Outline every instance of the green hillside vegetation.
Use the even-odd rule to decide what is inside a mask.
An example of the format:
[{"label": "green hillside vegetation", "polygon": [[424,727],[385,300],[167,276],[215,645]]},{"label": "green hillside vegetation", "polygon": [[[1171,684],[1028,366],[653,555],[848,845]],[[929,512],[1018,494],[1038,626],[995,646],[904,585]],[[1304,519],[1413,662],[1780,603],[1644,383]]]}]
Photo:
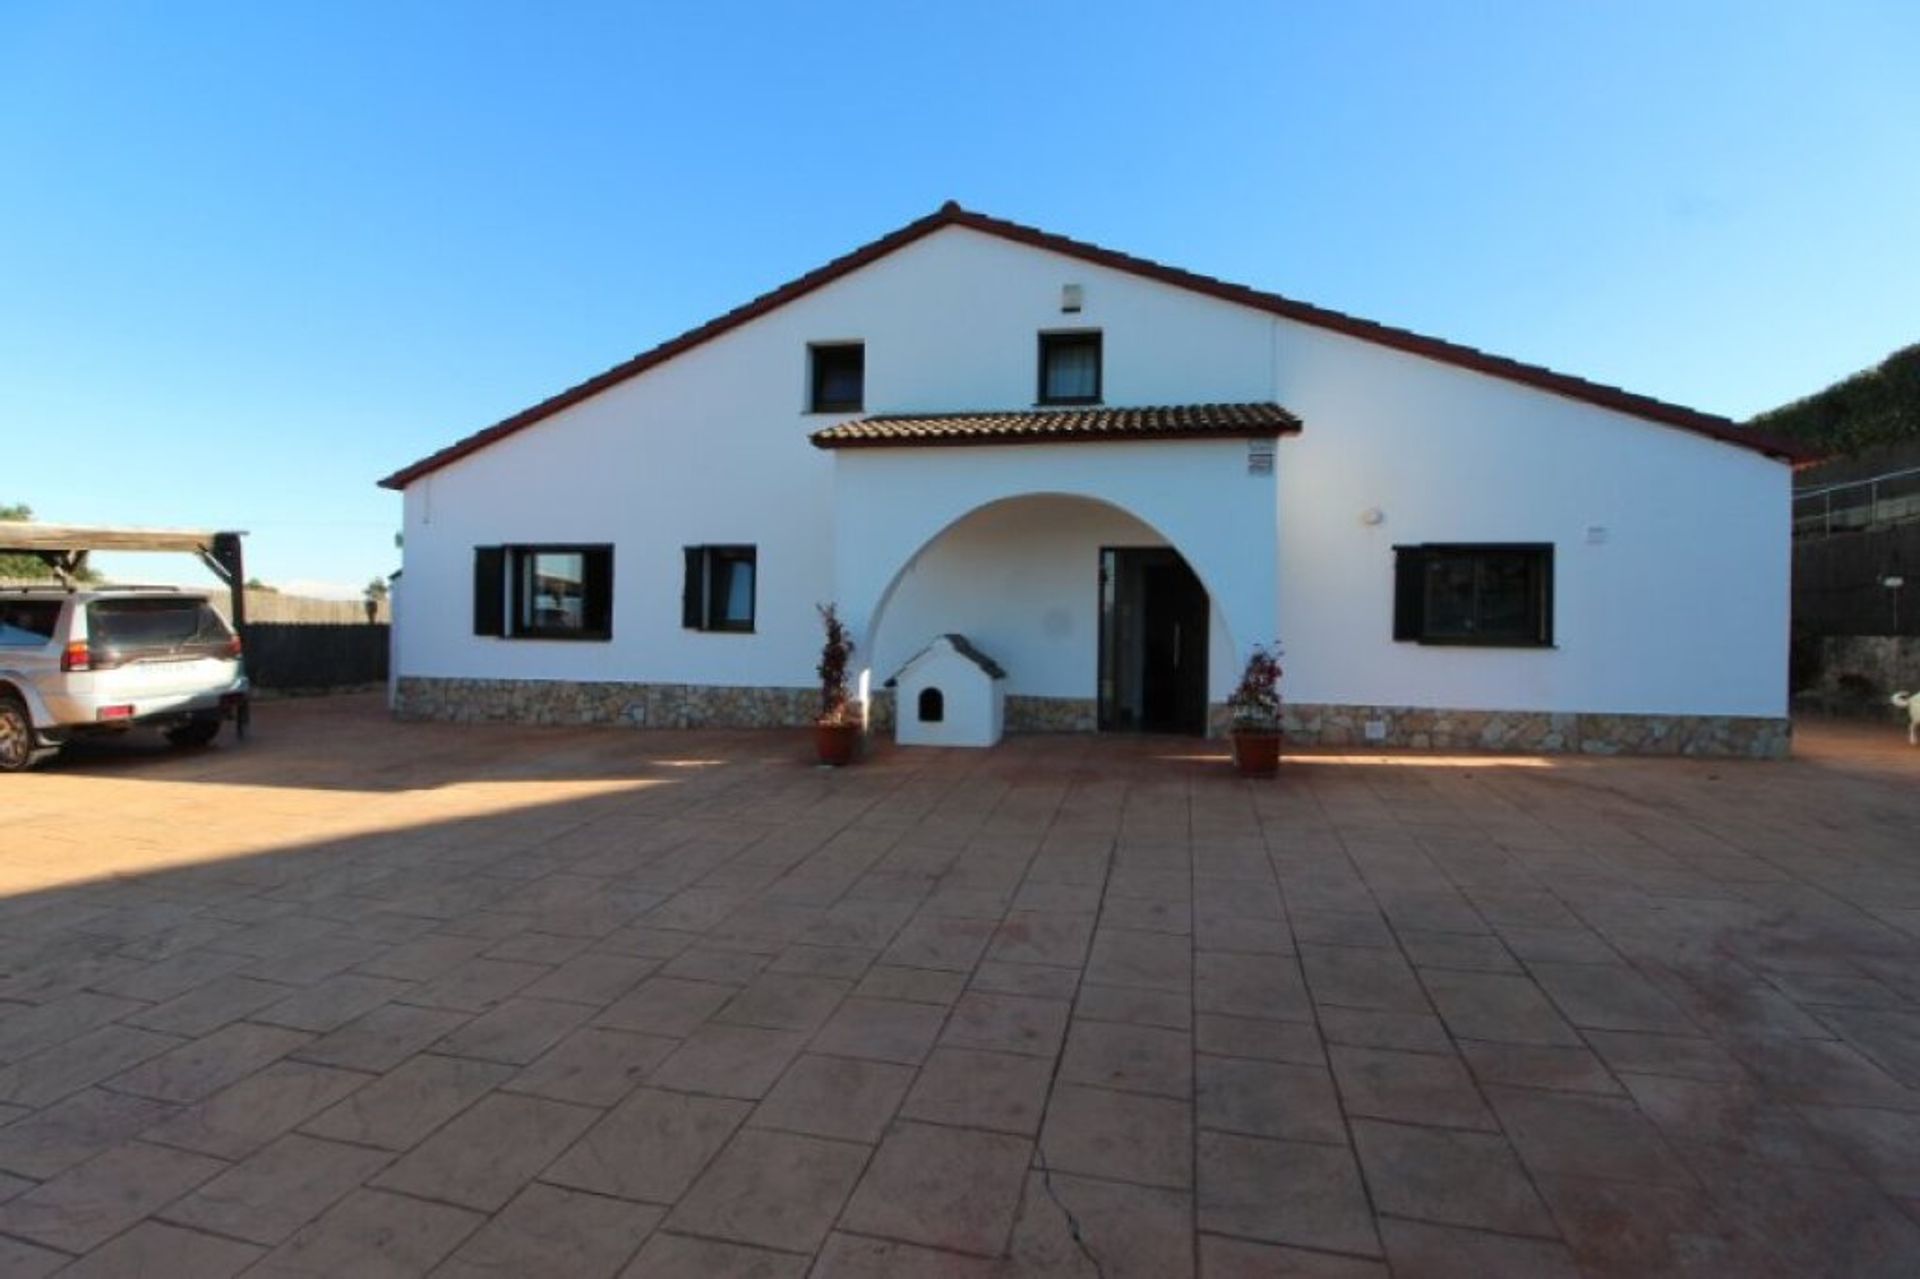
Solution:
[{"label": "green hillside vegetation", "polygon": [[1799,440],[1843,456],[1871,448],[1920,440],[1920,343],[1897,351],[1876,367],[1848,377],[1811,396],[1756,416],[1749,424],[1756,429]]}]

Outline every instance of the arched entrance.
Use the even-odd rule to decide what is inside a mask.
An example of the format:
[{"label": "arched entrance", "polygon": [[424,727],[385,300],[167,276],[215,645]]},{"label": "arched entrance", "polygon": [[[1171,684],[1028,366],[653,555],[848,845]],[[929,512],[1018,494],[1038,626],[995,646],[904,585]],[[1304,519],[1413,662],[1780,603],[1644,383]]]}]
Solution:
[{"label": "arched entrance", "polygon": [[[1094,730],[1102,721],[1102,552],[1109,550],[1171,551],[1205,592],[1205,663],[1192,652],[1200,644],[1192,614],[1154,642],[1179,647],[1184,671],[1198,674],[1212,728],[1244,655],[1241,648],[1278,635],[1278,508],[1273,476],[1249,470],[1244,440],[925,448],[856,448],[836,452],[834,553],[837,601],[860,646],[855,662],[862,699],[869,699],[902,664],[941,633],[960,633],[1005,669],[1007,728]],[[1125,626],[1115,630],[1112,705],[1122,706],[1121,683],[1145,684],[1145,669],[1129,673]],[[1162,576],[1161,606],[1179,594]],[[1180,724],[1198,729],[1190,710]],[[1144,701],[1130,721],[1145,718]]]},{"label": "arched entrance", "polygon": [[993,501],[960,516],[904,557],[870,614],[867,632],[872,687],[877,688],[938,635],[959,633],[1007,670],[1007,725],[1011,731],[1068,729],[1205,733],[1216,683],[1229,679],[1235,662],[1228,624],[1189,561],[1157,529],[1111,503],[1073,494],[1030,494]]}]

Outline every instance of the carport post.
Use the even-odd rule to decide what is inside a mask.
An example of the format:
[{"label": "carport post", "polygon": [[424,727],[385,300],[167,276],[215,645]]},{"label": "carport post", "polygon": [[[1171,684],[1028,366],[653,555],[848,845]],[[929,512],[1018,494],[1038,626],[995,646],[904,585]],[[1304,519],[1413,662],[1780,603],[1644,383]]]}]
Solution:
[{"label": "carport post", "polygon": [[[237,531],[215,532],[210,550],[201,550],[201,557],[210,569],[229,586],[232,623],[242,642],[243,662],[245,652],[250,646],[247,633],[245,582],[241,536]],[[243,697],[235,711],[236,734],[243,740],[246,736],[250,719],[250,697]]]}]

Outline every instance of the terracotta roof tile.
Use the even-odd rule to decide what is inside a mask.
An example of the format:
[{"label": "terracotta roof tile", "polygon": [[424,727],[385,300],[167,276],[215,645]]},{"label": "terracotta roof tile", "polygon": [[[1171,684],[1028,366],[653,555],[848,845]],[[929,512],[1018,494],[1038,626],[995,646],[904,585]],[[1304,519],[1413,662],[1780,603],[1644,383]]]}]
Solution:
[{"label": "terracotta roof tile", "polygon": [[1136,407],[1104,407],[1005,412],[876,415],[813,432],[812,443],[822,448],[1086,442],[1218,438],[1268,438],[1300,431],[1300,418],[1274,402]]}]

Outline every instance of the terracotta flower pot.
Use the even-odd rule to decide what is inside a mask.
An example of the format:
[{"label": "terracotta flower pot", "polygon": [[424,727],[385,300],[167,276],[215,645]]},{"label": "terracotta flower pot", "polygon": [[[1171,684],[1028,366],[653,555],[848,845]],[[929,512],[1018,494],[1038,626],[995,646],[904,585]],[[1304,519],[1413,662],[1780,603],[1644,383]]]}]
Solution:
[{"label": "terracotta flower pot", "polygon": [[851,763],[857,749],[860,733],[860,725],[852,723],[816,723],[815,728],[816,750],[820,764],[838,767]]},{"label": "terracotta flower pot", "polygon": [[1251,778],[1269,778],[1277,774],[1282,734],[1277,730],[1266,731],[1235,729],[1232,734],[1234,760],[1241,776]]}]

